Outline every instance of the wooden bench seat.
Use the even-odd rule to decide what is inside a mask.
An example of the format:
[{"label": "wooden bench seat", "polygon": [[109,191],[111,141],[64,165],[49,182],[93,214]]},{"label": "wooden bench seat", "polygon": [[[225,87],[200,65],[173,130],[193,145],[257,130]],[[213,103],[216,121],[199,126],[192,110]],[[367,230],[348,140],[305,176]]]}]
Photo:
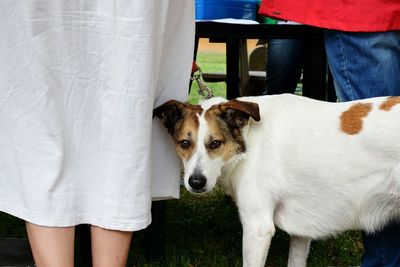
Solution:
[{"label": "wooden bench seat", "polygon": [[[226,74],[224,73],[203,73],[203,78],[205,82],[226,82]],[[249,81],[261,82],[265,82],[266,78],[266,75],[265,71],[249,71]]]}]

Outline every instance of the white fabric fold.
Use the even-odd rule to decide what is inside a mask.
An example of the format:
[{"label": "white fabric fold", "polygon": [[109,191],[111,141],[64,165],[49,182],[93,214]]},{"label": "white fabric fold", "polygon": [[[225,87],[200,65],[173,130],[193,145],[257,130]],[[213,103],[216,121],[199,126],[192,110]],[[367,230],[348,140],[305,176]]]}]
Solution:
[{"label": "white fabric fold", "polygon": [[193,53],[194,29],[194,9],[192,1],[180,0],[147,1],[141,0],[112,1],[100,0],[84,0],[24,1],[2,0],[0,4],[0,210],[36,224],[50,226],[68,226],[87,223],[110,229],[127,230],[137,230],[146,227],[150,222],[151,198],[177,198],[179,194],[179,166],[170,138],[157,120],[152,120],[152,111],[154,107],[170,99],[186,101]]}]

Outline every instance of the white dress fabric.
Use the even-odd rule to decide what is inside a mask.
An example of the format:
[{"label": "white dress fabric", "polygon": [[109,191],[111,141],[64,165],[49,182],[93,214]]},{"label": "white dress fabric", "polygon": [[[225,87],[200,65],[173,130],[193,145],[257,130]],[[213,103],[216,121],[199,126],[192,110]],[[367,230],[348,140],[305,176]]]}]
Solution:
[{"label": "white dress fabric", "polygon": [[193,54],[194,32],[194,3],[189,0],[165,0],[159,1],[137,0],[46,0],[26,1],[0,0],[0,210],[38,225],[63,227],[86,223],[110,229],[135,231],[144,228],[151,222],[151,199],[179,198],[179,165],[171,139],[156,118],[152,120],[152,109],[170,99],[187,100],[189,79]]}]

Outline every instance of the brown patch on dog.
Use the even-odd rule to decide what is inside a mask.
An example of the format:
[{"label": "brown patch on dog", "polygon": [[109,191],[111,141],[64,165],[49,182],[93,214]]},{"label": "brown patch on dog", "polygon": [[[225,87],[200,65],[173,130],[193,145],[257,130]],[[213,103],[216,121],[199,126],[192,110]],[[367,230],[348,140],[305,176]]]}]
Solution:
[{"label": "brown patch on dog", "polygon": [[153,110],[153,116],[156,116],[160,118],[174,140],[177,153],[180,158],[187,160],[191,157],[195,148],[199,124],[198,117],[203,110],[200,105],[194,105],[183,103],[175,100],[171,100]]},{"label": "brown patch on dog", "polygon": [[[230,127],[227,123],[223,118],[224,111],[220,109],[220,105],[215,105],[206,111],[205,116],[206,121],[208,122],[209,134],[205,145],[211,157],[215,157],[219,156],[226,160],[237,154],[243,153],[246,149],[245,144],[243,137],[239,128],[235,127]],[[216,140],[221,142],[221,146],[216,149],[211,149],[211,143]]]},{"label": "brown patch on dog", "polygon": [[246,119],[247,121],[248,117],[252,117],[255,121],[259,121],[260,119],[259,109],[258,104],[251,102],[235,100],[236,99],[220,104],[219,106],[223,111],[232,110],[246,114],[247,118]]},{"label": "brown patch on dog", "polygon": [[393,97],[388,97],[387,100],[380,105],[379,109],[386,111],[390,111],[392,107],[396,105],[396,104],[400,104],[400,96],[397,96]]},{"label": "brown patch on dog", "polygon": [[[196,147],[199,124],[198,116],[202,112],[202,108],[197,105],[188,105],[186,109],[183,110],[182,115],[182,119],[176,124],[175,129],[173,136],[176,146],[176,150],[179,157],[184,160],[189,160],[193,153]],[[189,147],[182,147],[181,144],[184,141],[189,141],[190,145]]]},{"label": "brown patch on dog", "polygon": [[205,114],[205,118],[208,123],[209,131],[203,144],[203,140],[198,140],[199,117],[203,110],[200,105],[190,105],[175,100],[171,100],[154,109],[153,116],[159,117],[174,139],[177,153],[180,158],[187,161],[191,158],[196,148],[198,142],[204,145],[211,157],[221,156],[226,160],[234,155],[242,153],[246,151],[245,143],[240,130],[247,124],[251,116],[256,122],[260,120],[259,108],[256,103],[234,100],[215,105],[208,109]]},{"label": "brown patch on dog", "polygon": [[359,133],[362,129],[363,125],[363,123],[362,119],[367,116],[372,109],[372,104],[370,103],[357,103],[350,107],[347,111],[343,112],[340,118],[341,120],[341,127],[342,131],[350,135],[354,135]]}]

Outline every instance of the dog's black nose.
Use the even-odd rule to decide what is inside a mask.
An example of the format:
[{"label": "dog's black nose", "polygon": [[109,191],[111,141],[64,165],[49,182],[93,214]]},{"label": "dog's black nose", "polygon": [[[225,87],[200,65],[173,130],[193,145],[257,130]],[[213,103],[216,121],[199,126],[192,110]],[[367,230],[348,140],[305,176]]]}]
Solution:
[{"label": "dog's black nose", "polygon": [[200,190],[203,189],[206,184],[207,181],[205,176],[201,174],[194,174],[190,176],[188,182],[192,189],[196,190]]}]

